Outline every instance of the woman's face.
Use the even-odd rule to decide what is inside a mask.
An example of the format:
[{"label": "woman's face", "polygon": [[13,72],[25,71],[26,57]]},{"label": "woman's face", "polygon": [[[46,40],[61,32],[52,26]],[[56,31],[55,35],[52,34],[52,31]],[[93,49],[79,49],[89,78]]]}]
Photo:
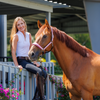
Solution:
[{"label": "woman's face", "polygon": [[17,29],[23,33],[25,32],[25,27],[26,29],[25,24],[22,20],[18,20],[17,25]]}]

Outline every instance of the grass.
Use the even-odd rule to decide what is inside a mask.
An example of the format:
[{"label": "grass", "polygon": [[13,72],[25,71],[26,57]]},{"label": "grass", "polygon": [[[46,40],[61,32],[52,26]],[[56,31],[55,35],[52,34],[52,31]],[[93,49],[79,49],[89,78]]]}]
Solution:
[{"label": "grass", "polygon": [[62,74],[56,74],[54,75],[62,77],[64,75]]}]

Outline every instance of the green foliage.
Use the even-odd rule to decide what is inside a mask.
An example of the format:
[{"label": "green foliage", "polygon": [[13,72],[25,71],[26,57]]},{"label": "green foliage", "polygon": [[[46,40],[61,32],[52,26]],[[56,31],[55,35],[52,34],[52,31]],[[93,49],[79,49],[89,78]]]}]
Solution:
[{"label": "green foliage", "polygon": [[93,100],[100,100],[100,96],[93,96]]},{"label": "green foliage", "polygon": [[[12,57],[11,56],[11,52],[10,41],[10,37],[7,37],[7,57]],[[10,58],[9,58],[8,61],[14,61]]]},{"label": "green foliage", "polygon": [[89,34],[70,34],[70,36],[72,36],[76,41],[82,45],[86,46],[87,48],[91,49],[91,45],[90,38]]},{"label": "green foliage", "polygon": [[56,62],[54,66],[54,74],[63,74],[63,72],[57,61],[53,53],[51,51],[51,59],[52,59],[56,60]]}]

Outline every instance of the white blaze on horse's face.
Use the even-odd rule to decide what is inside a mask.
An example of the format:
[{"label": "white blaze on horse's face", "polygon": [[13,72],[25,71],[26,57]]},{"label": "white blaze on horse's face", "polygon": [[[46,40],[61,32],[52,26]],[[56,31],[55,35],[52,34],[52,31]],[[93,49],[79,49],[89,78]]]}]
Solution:
[{"label": "white blaze on horse's face", "polygon": [[[40,47],[45,48],[51,40],[52,37],[51,30],[50,26],[45,25],[45,26],[44,28],[44,24],[38,31],[35,36],[35,40],[36,38],[35,43],[39,45],[37,46],[42,46]],[[34,45],[34,42],[28,54],[30,59],[34,61],[35,59],[36,61],[38,57],[42,54],[43,50],[40,48],[36,46],[38,45]],[[43,51],[49,51],[51,48],[51,46],[49,46]],[[40,31],[39,32],[39,30],[40,30]],[[40,32],[42,33],[39,33]]]}]

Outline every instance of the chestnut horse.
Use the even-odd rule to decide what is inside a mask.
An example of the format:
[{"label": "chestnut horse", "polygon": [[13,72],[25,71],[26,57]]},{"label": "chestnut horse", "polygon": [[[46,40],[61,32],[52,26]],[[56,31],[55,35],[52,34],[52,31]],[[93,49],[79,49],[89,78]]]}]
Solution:
[{"label": "chestnut horse", "polygon": [[63,71],[63,81],[67,90],[69,91],[69,95],[71,99],[72,100],[81,100],[82,97],[83,99],[84,100],[93,100],[93,95],[97,96],[100,95],[100,55],[97,54],[91,50],[81,45],[71,37],[65,33],[66,32],[61,31],[55,27],[53,27],[49,25],[47,20],[45,18],[45,23],[43,26],[38,20],[38,27],[39,29],[35,36],[35,40],[36,39],[31,48],[29,52],[29,58],[34,61],[35,60],[44,52],[52,51],[54,54],[59,64]]}]

